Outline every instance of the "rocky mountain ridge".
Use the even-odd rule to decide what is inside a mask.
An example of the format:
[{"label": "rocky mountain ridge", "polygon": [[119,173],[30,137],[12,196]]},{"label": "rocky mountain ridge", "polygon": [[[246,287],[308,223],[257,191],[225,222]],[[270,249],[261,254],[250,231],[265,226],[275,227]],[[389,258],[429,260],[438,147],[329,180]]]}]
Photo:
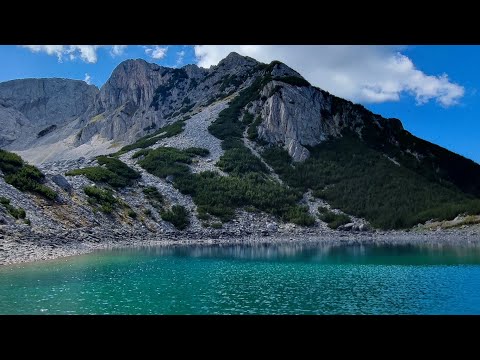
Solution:
[{"label": "rocky mountain ridge", "polygon": [[[25,209],[29,224],[21,218],[15,218],[7,205],[0,207],[0,222],[10,227],[27,227],[33,231],[49,233],[74,229],[119,228],[138,233],[146,231],[157,234],[192,232],[208,237],[232,234],[271,234],[280,231],[295,233],[330,233],[337,229],[362,232],[374,228],[408,228],[431,219],[452,219],[459,215],[480,213],[480,166],[472,161],[416,137],[404,130],[400,120],[383,118],[358,105],[337,97],[311,85],[297,72],[280,62],[267,64],[233,53],[207,70],[191,64],[178,69],[167,68],[138,59],[124,61],[115,68],[109,80],[99,89],[80,81],[57,79],[17,80],[0,84],[0,147],[20,155],[47,176],[43,179],[24,166],[26,180],[8,173],[10,154],[0,161],[0,196],[8,200],[13,207]],[[57,194],[56,200],[44,199],[23,183],[31,180],[50,188]],[[160,193],[155,201],[151,201],[152,191]],[[137,174],[129,179],[130,170]]]}]

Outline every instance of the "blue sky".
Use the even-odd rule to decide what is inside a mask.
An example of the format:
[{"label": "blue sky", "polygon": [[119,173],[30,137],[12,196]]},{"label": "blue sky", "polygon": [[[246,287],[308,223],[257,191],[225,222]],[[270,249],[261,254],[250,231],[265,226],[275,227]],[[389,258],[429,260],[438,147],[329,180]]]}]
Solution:
[{"label": "blue sky", "polygon": [[265,62],[279,59],[299,72],[313,84],[334,94],[362,104],[369,109],[386,117],[395,117],[400,119],[407,130],[420,137],[440,145],[480,163],[480,124],[478,120],[480,113],[479,91],[480,87],[480,46],[317,46],[207,45],[195,46],[173,45],[90,46],[86,45],[33,45],[29,46],[0,46],[0,81],[33,77],[59,77],[86,80],[100,87],[109,77],[114,68],[124,59],[139,58],[165,66],[178,67],[191,63],[206,67],[216,64],[232,50]]}]

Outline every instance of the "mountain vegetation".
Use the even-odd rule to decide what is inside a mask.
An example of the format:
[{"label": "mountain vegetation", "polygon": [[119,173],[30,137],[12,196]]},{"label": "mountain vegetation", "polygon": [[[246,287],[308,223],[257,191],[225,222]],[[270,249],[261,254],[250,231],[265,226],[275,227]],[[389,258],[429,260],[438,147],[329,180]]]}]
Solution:
[{"label": "mountain vegetation", "polygon": [[99,156],[97,159],[98,163],[103,166],[89,167],[72,170],[66,173],[66,176],[84,175],[90,180],[97,183],[104,183],[116,188],[120,188],[132,185],[134,181],[140,178],[140,174],[126,165],[121,161],[115,158],[104,156]]},{"label": "mountain vegetation", "polygon": [[407,228],[430,219],[452,219],[460,213],[480,214],[480,199],[463,192],[452,184],[441,184],[425,177],[408,168],[397,165],[381,153],[372,149],[353,135],[346,134],[342,138],[328,141],[310,149],[311,157],[302,163],[294,163],[286,151],[275,146],[264,151],[263,157],[290,187],[302,192],[312,189],[315,196],[328,201],[332,206],[352,215],[366,218],[373,226],[385,229]]},{"label": "mountain vegetation", "polygon": [[52,189],[44,185],[45,177],[43,173],[37,168],[24,162],[22,158],[16,154],[0,149],[0,169],[3,173],[5,182],[20,190],[37,194],[48,200],[54,200],[57,195]]}]

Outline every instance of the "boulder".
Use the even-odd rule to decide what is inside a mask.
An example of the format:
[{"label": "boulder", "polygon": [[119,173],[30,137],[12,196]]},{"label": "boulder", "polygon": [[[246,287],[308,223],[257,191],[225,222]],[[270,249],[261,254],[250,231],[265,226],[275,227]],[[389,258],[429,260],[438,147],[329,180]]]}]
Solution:
[{"label": "boulder", "polygon": [[51,181],[68,193],[71,194],[71,193],[73,189],[70,183],[61,175],[55,175],[51,177]]},{"label": "boulder", "polygon": [[353,228],[355,224],[353,223],[348,223],[346,224],[339,227],[338,226],[338,230],[346,231],[350,231],[354,229]]},{"label": "boulder", "polygon": [[359,230],[362,231],[368,231],[369,229],[367,224],[362,223],[362,224],[359,225]]},{"label": "boulder", "polygon": [[275,223],[268,223],[266,227],[269,232],[276,232],[278,229],[278,225]]}]

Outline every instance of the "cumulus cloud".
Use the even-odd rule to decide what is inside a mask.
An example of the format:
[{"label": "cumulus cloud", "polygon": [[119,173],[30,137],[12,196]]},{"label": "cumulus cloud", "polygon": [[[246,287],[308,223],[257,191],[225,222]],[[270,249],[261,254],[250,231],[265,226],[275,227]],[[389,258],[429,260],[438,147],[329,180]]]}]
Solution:
[{"label": "cumulus cloud", "polygon": [[26,48],[33,52],[38,53],[42,52],[47,54],[56,56],[59,62],[63,62],[65,59],[72,60],[79,59],[87,63],[96,63],[98,58],[97,54],[97,50],[102,47],[111,47],[111,54],[119,55],[123,52],[125,45],[104,46],[98,45],[22,45],[22,47]]},{"label": "cumulus cloud", "polygon": [[232,51],[248,56],[267,63],[274,60],[279,60],[298,71],[313,84],[334,94],[357,102],[376,103],[390,101],[399,101],[402,94],[412,95],[420,105],[432,100],[446,107],[457,104],[466,91],[462,86],[451,81],[446,74],[438,75],[432,75],[426,74],[415,66],[411,59],[402,54],[403,47],[386,46],[334,45],[289,45],[199,45],[194,47],[199,66],[206,67],[216,64]]},{"label": "cumulus cloud", "polygon": [[113,45],[111,49],[110,54],[114,57],[122,55],[127,47],[127,45]]},{"label": "cumulus cloud", "polygon": [[57,56],[59,61],[61,61],[65,47],[64,45],[23,45],[21,46],[29,49],[33,52],[44,52],[48,54],[49,55],[53,55]]},{"label": "cumulus cloud", "polygon": [[87,72],[85,75],[84,81],[89,85],[91,85],[92,82],[91,81],[92,78],[91,77]]},{"label": "cumulus cloud", "polygon": [[152,58],[157,60],[162,59],[166,56],[168,49],[168,47],[163,47],[156,45],[157,46],[150,47],[146,47],[145,52],[146,54]]}]

